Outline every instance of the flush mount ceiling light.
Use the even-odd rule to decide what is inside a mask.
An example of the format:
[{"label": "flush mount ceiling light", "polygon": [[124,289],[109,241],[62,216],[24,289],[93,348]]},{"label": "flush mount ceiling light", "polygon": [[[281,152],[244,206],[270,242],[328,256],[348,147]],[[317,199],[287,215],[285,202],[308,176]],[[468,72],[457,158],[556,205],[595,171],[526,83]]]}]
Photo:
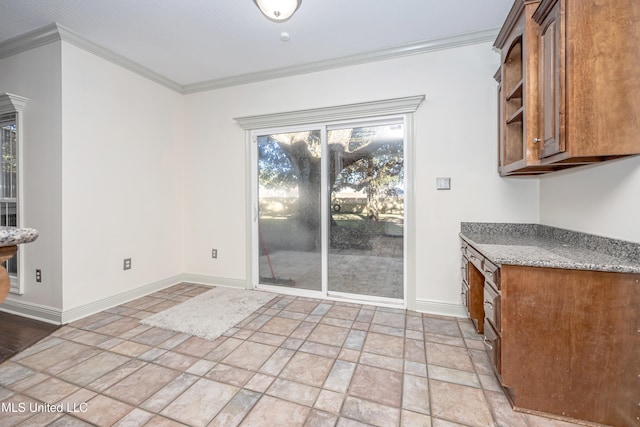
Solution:
[{"label": "flush mount ceiling light", "polygon": [[300,6],[302,0],[254,0],[254,2],[265,16],[269,19],[275,22],[283,22],[289,19],[296,11]]}]

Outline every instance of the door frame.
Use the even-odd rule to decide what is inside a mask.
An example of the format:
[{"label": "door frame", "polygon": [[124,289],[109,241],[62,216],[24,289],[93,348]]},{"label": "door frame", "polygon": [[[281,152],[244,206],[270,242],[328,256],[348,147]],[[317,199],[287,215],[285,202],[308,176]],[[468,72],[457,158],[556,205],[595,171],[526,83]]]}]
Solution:
[{"label": "door frame", "polygon": [[[254,226],[257,222],[257,166],[257,144],[253,143],[254,130],[264,134],[271,131],[281,133],[285,129],[299,130],[346,123],[363,122],[374,122],[382,119],[402,118],[404,125],[405,187],[404,261],[404,289],[402,304],[380,301],[376,296],[362,300],[351,294],[344,296],[339,293],[310,295],[317,298],[404,308],[414,311],[416,306],[416,285],[415,276],[416,266],[415,251],[416,247],[415,182],[414,176],[415,164],[415,146],[413,114],[425,99],[424,95],[409,97],[399,98],[322,108],[252,116],[238,117],[233,119],[245,130],[245,169],[249,178],[245,183],[246,202],[245,206],[246,222],[246,288],[271,290],[278,293],[305,296],[310,296],[301,290],[289,288],[257,286],[258,279],[257,256],[254,262],[254,250],[258,247],[255,241]],[[327,156],[323,151],[322,157],[325,162]],[[324,197],[328,197],[328,192],[323,190]],[[323,274],[326,274],[326,268],[323,264]],[[325,243],[323,250],[329,251]],[[325,255],[322,262],[326,262]]]}]

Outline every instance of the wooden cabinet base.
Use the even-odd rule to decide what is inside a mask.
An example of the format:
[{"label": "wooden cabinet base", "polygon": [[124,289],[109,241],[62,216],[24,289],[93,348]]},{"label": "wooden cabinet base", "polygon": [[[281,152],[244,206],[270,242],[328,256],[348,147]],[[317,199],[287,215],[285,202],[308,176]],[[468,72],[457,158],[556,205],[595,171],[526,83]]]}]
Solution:
[{"label": "wooden cabinet base", "polygon": [[[5,300],[9,292],[10,288],[10,279],[8,274],[5,268],[1,264],[0,267],[0,304]],[[0,247],[0,264],[13,257],[17,251],[17,246],[8,246],[4,247]]]},{"label": "wooden cabinet base", "polygon": [[515,408],[619,427],[638,426],[640,411],[640,275],[577,270],[570,270],[503,265],[501,269],[502,279],[502,294],[501,379]]}]

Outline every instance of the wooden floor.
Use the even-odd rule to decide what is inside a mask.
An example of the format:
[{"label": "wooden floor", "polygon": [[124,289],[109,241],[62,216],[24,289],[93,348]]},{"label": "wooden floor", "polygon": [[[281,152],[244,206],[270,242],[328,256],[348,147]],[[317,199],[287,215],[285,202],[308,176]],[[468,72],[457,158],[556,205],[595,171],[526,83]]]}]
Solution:
[{"label": "wooden floor", "polygon": [[38,321],[4,312],[0,312],[0,364],[14,355],[27,348],[44,338],[59,328],[60,326]]}]

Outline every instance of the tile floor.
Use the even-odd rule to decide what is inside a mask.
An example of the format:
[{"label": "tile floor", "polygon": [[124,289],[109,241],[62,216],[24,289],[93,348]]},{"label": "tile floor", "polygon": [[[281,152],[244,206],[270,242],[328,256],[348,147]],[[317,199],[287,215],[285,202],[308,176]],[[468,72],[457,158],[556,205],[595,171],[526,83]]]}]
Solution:
[{"label": "tile floor", "polygon": [[203,286],[180,284],[69,324],[42,341],[0,365],[0,426],[181,426],[389,426],[568,427],[574,424],[512,412],[492,373],[482,343],[467,320],[426,315],[409,311],[280,295],[215,341],[142,325],[139,320],[211,289]]}]

